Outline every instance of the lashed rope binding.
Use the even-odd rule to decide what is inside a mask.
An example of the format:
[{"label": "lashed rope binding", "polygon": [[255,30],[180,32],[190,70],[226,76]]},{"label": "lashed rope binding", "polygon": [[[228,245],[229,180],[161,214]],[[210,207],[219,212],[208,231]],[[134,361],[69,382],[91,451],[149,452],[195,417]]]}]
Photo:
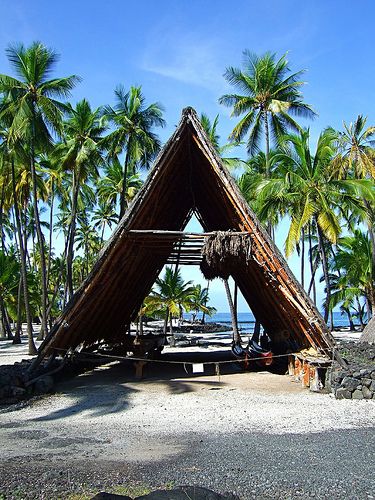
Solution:
[{"label": "lashed rope binding", "polygon": [[205,237],[205,241],[202,250],[202,260],[200,267],[202,273],[206,279],[210,280],[217,278],[228,279],[231,274],[237,269],[239,264],[243,265],[248,264],[252,257],[251,252],[251,239],[250,234],[233,234],[229,231],[218,231],[213,234]]}]

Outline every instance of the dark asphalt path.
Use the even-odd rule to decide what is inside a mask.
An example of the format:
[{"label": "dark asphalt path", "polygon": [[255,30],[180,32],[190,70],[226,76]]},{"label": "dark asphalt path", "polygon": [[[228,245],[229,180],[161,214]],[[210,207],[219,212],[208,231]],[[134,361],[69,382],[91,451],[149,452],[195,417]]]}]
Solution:
[{"label": "dark asphalt path", "polygon": [[[336,431],[320,433],[272,435],[255,433],[208,437],[197,434],[186,435],[175,443],[182,445],[181,452],[171,459],[154,462],[128,463],[97,460],[81,460],[78,453],[75,460],[68,462],[57,455],[47,462],[43,457],[34,457],[28,461],[23,458],[0,464],[0,490],[6,498],[41,498],[46,499],[69,498],[68,492],[98,489],[103,490],[117,484],[139,483],[155,487],[186,484],[204,486],[220,492],[233,492],[243,499],[284,499],[301,498],[334,499],[375,499],[375,428],[367,429]],[[167,441],[173,444],[173,437],[169,436]]]}]

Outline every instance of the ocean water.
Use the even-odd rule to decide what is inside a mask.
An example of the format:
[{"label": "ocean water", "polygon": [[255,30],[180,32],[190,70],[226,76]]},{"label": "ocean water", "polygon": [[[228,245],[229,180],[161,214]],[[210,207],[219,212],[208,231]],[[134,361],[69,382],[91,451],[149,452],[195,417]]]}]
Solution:
[{"label": "ocean water", "polygon": [[[254,316],[250,313],[238,313],[238,322],[240,331],[247,332],[252,332],[254,326],[255,320]],[[206,317],[206,323],[212,322],[228,325],[228,330],[232,329],[231,328],[231,317],[230,313],[224,312],[219,312],[211,317]],[[340,312],[333,312],[334,326],[337,327],[348,327],[349,325],[346,314],[342,316]],[[184,316],[185,319],[190,320],[191,318],[191,314],[185,313]],[[198,315],[199,320],[203,315]]]}]

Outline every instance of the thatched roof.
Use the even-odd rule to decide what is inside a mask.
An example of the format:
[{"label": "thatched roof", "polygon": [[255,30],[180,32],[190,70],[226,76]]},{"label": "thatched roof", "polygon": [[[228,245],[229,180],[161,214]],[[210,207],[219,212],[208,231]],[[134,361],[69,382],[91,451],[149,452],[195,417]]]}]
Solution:
[{"label": "thatched roof", "polygon": [[[277,349],[285,349],[285,340],[288,339],[290,349],[314,348],[322,354],[329,354],[334,342],[319,313],[293,275],[284,259],[245,201],[236,185],[209,141],[194,110],[186,107],[176,130],[159,155],[143,187],[106,245],[91,273],[73,297],[40,348],[40,357],[52,352],[54,348],[65,349],[74,348],[82,344],[89,345],[102,340],[109,343],[120,342],[129,324],[136,316],[141,305],[167,260],[191,215],[195,213],[206,232],[231,231],[249,233],[251,240],[251,259],[243,258],[231,269],[231,273],[256,317],[268,331]],[[170,230],[169,236],[163,239],[163,230]],[[157,238],[158,233],[152,234],[154,230],[162,231]],[[147,237],[142,231],[149,230]]]}]

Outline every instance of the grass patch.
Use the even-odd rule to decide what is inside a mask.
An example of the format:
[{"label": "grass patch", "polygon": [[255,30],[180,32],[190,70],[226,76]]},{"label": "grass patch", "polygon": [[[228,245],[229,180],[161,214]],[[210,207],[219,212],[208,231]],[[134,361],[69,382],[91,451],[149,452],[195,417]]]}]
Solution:
[{"label": "grass patch", "polygon": [[90,492],[78,493],[74,493],[70,494],[67,498],[67,500],[89,500],[97,493],[99,493],[96,491],[92,491],[89,493]]},{"label": "grass patch", "polygon": [[119,495],[125,495],[129,496],[133,498],[140,496],[145,495],[151,492],[152,490],[150,487],[143,484],[136,484],[132,485],[118,485],[113,488],[109,489],[109,493],[113,493]]},{"label": "grass patch", "polygon": [[[114,494],[128,496],[132,498],[148,494],[152,491],[151,487],[141,483],[138,484],[118,485],[111,487],[105,487],[101,488],[101,491]],[[72,493],[66,497],[66,500],[89,500],[100,491],[96,489],[80,492]],[[167,484],[165,489],[170,489]],[[0,496],[0,500],[4,500],[1,498]]]},{"label": "grass patch", "polygon": [[[17,500],[21,500],[25,498],[24,495],[23,490],[22,492],[21,488],[16,488],[10,493],[0,493],[0,500],[6,500],[10,498]],[[10,496],[11,494],[11,498]]]}]

